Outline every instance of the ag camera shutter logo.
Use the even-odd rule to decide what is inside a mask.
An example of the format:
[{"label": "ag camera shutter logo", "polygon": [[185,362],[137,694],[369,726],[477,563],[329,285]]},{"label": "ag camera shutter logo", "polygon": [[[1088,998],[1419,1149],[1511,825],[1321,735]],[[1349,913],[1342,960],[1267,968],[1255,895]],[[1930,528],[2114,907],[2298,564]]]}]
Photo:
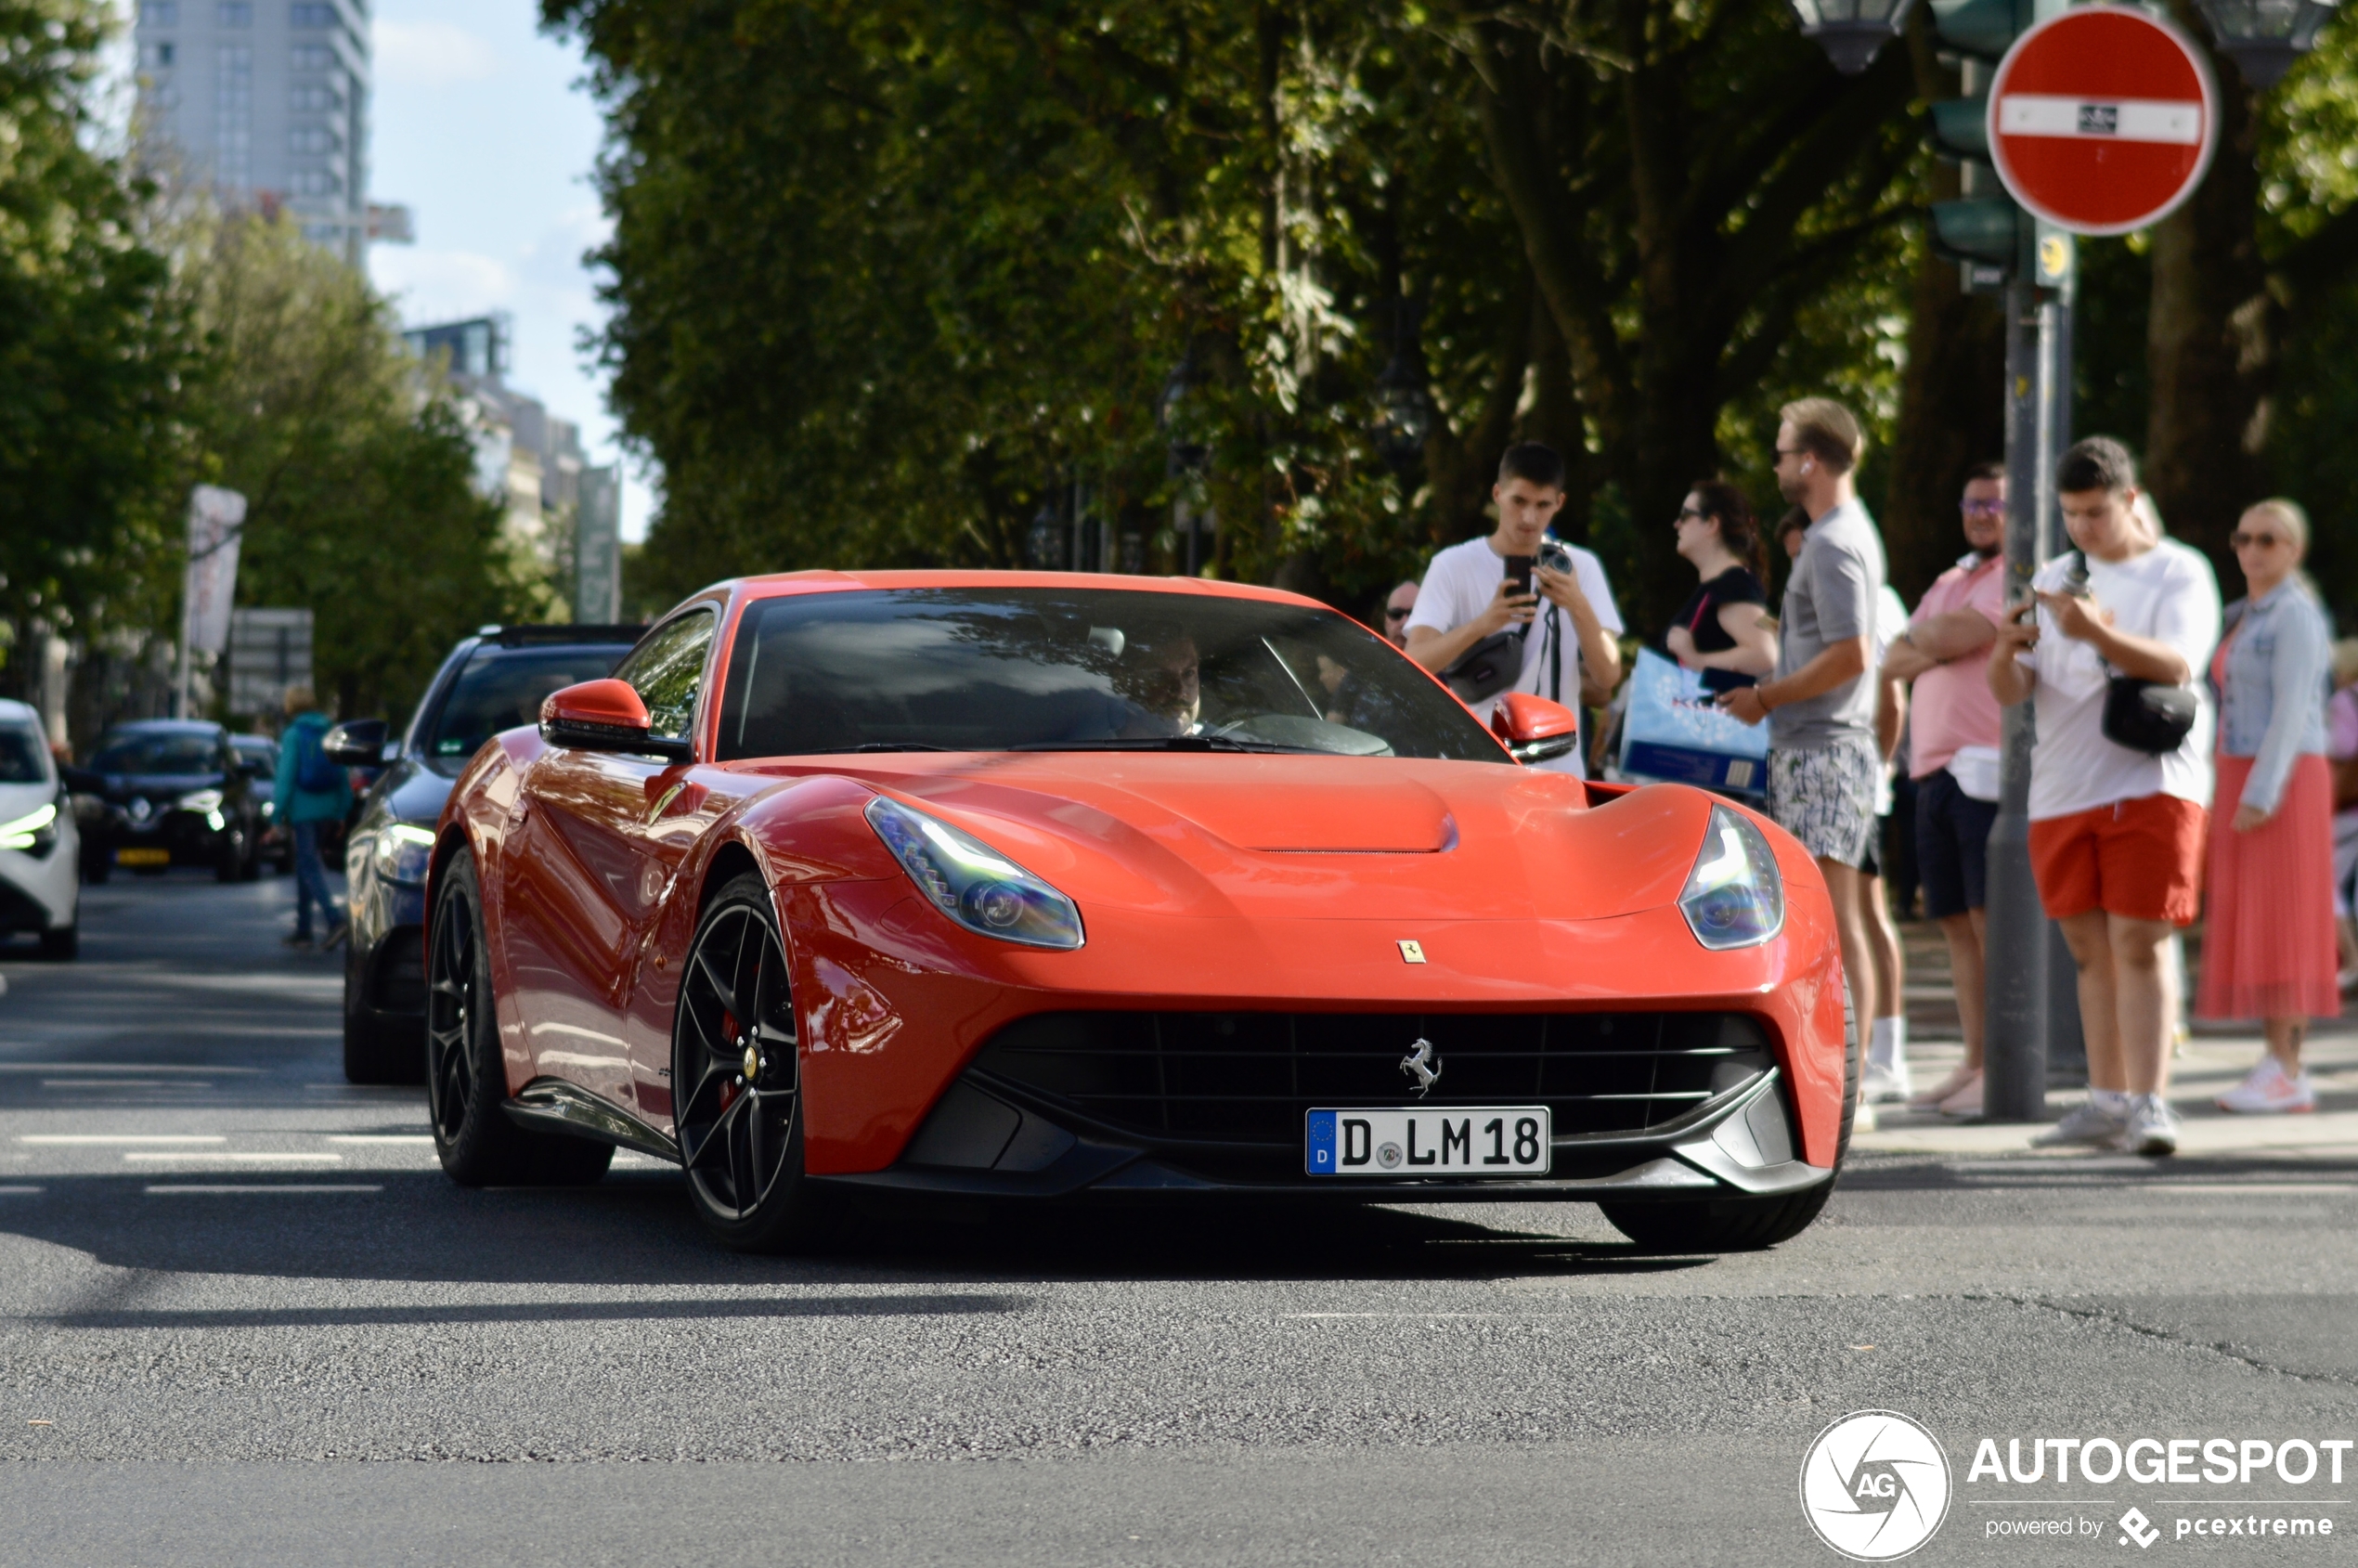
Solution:
[{"label": "ag camera shutter logo", "polygon": [[1818,1435],[1805,1456],[1800,1477],[1800,1497],[1805,1516],[1822,1542],[1841,1555],[1857,1562],[1882,1562],[1906,1557],[1930,1539],[1943,1523],[1951,1498],[1951,1476],[1945,1452],[1925,1427],[1896,1412],[1871,1410],[1851,1413],[1832,1423]]}]

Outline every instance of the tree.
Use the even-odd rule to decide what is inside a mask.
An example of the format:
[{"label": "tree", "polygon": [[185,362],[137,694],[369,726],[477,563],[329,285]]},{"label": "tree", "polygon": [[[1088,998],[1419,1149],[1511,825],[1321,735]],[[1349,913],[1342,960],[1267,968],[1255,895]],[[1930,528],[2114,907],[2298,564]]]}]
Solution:
[{"label": "tree", "polygon": [[315,612],[315,679],[345,713],[396,712],[417,697],[455,639],[484,622],[507,619],[529,596],[531,566],[515,559],[501,538],[501,512],[474,489],[473,444],[449,396],[401,346],[388,307],[355,269],[303,238],[294,221],[247,214],[194,226],[184,237],[182,289],[206,340],[212,371],[189,396],[195,478],[226,486],[248,497],[237,594],[240,604],[310,606]]},{"label": "tree", "polygon": [[[168,492],[181,446],[175,425],[177,383],[193,369],[194,346],[169,288],[168,265],[138,234],[143,193],[120,160],[106,152],[90,98],[105,29],[105,8],[87,0],[0,0],[0,609],[16,648],[27,647],[36,619],[54,630],[91,630],[112,614],[136,613],[141,557],[155,550],[174,514]],[[23,693],[32,676],[28,660],[0,665],[0,682]]]}]

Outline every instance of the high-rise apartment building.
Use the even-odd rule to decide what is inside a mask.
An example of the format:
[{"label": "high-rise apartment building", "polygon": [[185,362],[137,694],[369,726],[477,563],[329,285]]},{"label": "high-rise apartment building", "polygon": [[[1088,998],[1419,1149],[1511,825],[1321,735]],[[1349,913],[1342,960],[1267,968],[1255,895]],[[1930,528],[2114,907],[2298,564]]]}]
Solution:
[{"label": "high-rise apartment building", "polygon": [[187,181],[214,188],[227,206],[284,209],[304,224],[307,234],[358,265],[371,230],[367,193],[370,64],[369,16],[362,0],[138,0],[136,24],[142,136],[156,162],[175,164]]}]

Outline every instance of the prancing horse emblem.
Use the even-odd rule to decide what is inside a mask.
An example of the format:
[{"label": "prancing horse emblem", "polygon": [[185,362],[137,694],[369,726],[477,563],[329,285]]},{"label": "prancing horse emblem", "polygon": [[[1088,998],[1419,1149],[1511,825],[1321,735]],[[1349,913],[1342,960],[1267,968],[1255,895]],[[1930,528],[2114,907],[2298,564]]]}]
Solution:
[{"label": "prancing horse emblem", "polygon": [[1399,1069],[1418,1080],[1416,1093],[1420,1099],[1425,1096],[1443,1073],[1443,1065],[1436,1056],[1432,1043],[1427,1039],[1419,1038],[1414,1044],[1409,1055],[1399,1063]]}]

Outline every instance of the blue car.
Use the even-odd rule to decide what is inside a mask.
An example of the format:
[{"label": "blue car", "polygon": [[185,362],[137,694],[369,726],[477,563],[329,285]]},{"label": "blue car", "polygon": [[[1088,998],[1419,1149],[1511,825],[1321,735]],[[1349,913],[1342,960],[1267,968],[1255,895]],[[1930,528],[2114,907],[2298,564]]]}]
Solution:
[{"label": "blue car", "polygon": [[343,1056],[346,1078],[356,1083],[421,1083],[424,1065],[424,877],[435,825],[455,780],[485,741],[502,731],[537,722],[541,701],[556,689],[609,675],[642,632],[642,627],[571,625],[488,628],[459,641],[434,679],[404,733],[395,739],[382,719],[350,720],[330,732],[323,745],[330,759],[346,766],[382,770],[369,788],[345,849],[350,923],[344,971]]}]

